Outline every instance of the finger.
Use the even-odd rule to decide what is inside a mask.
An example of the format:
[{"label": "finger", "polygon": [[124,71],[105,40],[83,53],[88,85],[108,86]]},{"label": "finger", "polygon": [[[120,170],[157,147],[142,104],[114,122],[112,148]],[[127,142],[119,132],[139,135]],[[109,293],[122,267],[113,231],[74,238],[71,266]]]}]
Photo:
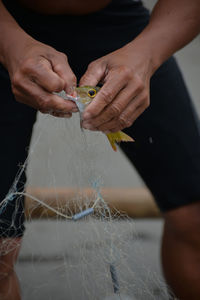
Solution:
[{"label": "finger", "polygon": [[134,101],[134,99],[140,92],[140,91],[137,87],[133,90],[134,83],[134,82],[130,84],[125,88],[124,89],[123,88],[115,98],[113,102],[112,102],[95,118],[90,119],[87,121],[83,122],[83,127],[93,125],[91,126],[98,127],[111,120],[118,117],[124,110],[131,101]]},{"label": "finger", "polygon": [[72,114],[70,113],[65,113],[55,112],[51,112],[50,114],[55,117],[64,118],[71,118],[72,116]]},{"label": "finger", "polygon": [[[75,104],[70,101],[66,100],[64,100],[60,97],[52,94],[53,95],[43,95],[41,101],[39,101],[40,108],[38,109],[41,111],[43,110],[43,106],[44,107],[50,110],[54,111],[58,111],[61,113],[72,113],[70,112],[77,108],[75,106]],[[43,97],[47,97],[46,100]],[[40,100],[40,98],[38,99]]]},{"label": "finger", "polygon": [[114,133],[120,131],[133,125],[133,124],[137,118],[141,115],[144,110],[140,108],[137,108],[134,113],[134,114],[132,118],[133,119],[129,121],[126,125],[122,125],[119,123],[118,122],[117,126],[112,128],[111,126],[110,129],[108,131],[112,133]]},{"label": "finger", "polygon": [[121,90],[122,89],[126,86],[127,81],[126,77],[117,76],[119,75],[114,71],[110,71],[107,76],[106,78],[106,82],[97,94],[95,98],[87,108],[83,114],[83,120],[87,120],[91,118],[93,118],[99,115],[113,100]]},{"label": "finger", "polygon": [[54,72],[50,63],[47,59],[43,59],[37,63],[36,64],[27,66],[26,71],[27,72],[28,70],[29,77],[31,80],[39,85],[47,91],[52,93],[53,92],[58,92],[63,90],[65,85],[65,83],[63,79]]},{"label": "finger", "polygon": [[139,112],[138,109],[136,109],[133,116],[133,120],[130,120],[125,124],[123,120],[123,126],[120,122],[118,118],[116,118],[98,127],[98,130],[103,132],[106,133],[110,132],[114,133],[124,129],[125,128],[130,127],[133,123],[135,118],[137,118]]},{"label": "finger", "polygon": [[64,88],[65,92],[71,94],[71,90],[77,85],[77,81],[76,77],[73,72],[68,63],[68,61],[67,57],[64,53],[58,52],[60,54],[52,57],[51,61],[53,69],[53,71],[61,77],[64,81]]},{"label": "finger", "polygon": [[106,76],[107,70],[107,64],[104,62],[99,62],[98,60],[89,64],[89,65],[85,73],[80,80],[79,86],[89,85],[90,86],[95,86]]},{"label": "finger", "polygon": [[103,124],[99,126],[95,126],[101,131],[109,131],[116,132],[115,130],[119,131],[125,128],[130,127],[140,114],[144,111],[147,106],[148,108],[148,95],[146,91],[134,98],[134,100],[129,103],[124,110],[119,116],[114,118],[110,121]]},{"label": "finger", "polygon": [[116,128],[118,125],[118,120],[117,118],[113,118],[113,119],[108,122],[107,122],[102,125],[98,127],[98,130],[106,133],[110,131],[112,128]]},{"label": "finger", "polygon": [[[125,128],[132,126],[132,125],[136,120],[144,111],[147,107],[142,102],[142,104],[135,107],[135,105],[131,104],[127,108],[122,114],[119,118],[117,124],[118,125],[114,127],[110,126],[109,131],[112,132],[116,132]],[[107,125],[106,127],[108,127]]]},{"label": "finger", "polygon": [[39,86],[31,81],[27,80],[24,80],[22,84],[14,91],[15,96],[18,101],[26,104],[42,112],[54,111],[58,111],[64,113],[73,112],[71,111],[77,110],[76,104],[74,102],[66,100],[54,94],[50,93],[49,93],[44,90]]}]

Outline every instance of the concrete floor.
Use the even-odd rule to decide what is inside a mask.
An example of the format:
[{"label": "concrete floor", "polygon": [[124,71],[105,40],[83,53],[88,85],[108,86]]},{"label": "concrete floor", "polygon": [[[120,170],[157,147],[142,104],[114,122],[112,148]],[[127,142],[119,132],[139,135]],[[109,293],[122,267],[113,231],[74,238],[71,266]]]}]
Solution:
[{"label": "concrete floor", "polygon": [[[109,272],[107,273],[96,265],[97,263],[96,258],[98,256],[100,265],[104,263],[103,255],[106,250],[101,248],[106,242],[104,228],[105,224],[95,223],[96,229],[99,235],[94,235],[92,223],[85,222],[80,224],[74,223],[67,223],[64,221],[38,221],[27,224],[27,229],[20,257],[17,266],[17,270],[20,280],[24,300],[48,300],[52,299],[63,300],[102,300],[106,297],[114,295]],[[115,224],[115,229],[124,241],[119,251],[124,252],[125,258],[122,264],[118,262],[117,270],[119,274],[122,293],[130,295],[130,299],[145,300],[167,300],[166,289],[161,273],[159,261],[159,249],[162,226],[162,220],[137,220],[135,221],[120,221]],[[87,261],[89,256],[88,266],[86,262],[86,270],[82,265],[82,260]],[[89,294],[86,294],[85,287],[89,290]],[[116,300],[119,298],[105,298]],[[104,279],[106,275],[106,285]],[[122,283],[125,279],[126,284]],[[125,297],[120,300],[126,300]]]}]

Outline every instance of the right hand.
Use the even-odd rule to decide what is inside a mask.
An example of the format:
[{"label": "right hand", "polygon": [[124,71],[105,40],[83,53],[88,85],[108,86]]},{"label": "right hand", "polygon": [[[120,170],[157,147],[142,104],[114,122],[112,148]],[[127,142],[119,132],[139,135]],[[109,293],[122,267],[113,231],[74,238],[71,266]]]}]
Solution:
[{"label": "right hand", "polygon": [[76,105],[72,101],[64,100],[60,97],[52,93],[64,90],[68,93],[72,92],[74,86],[76,86],[76,78],[69,65],[65,54],[57,51],[53,48],[32,39],[30,39],[15,50],[9,55],[7,62],[7,67],[11,81],[13,93],[17,101],[28,105],[38,110],[43,113],[50,113],[55,116],[62,117],[70,117],[72,113],[78,111]]}]

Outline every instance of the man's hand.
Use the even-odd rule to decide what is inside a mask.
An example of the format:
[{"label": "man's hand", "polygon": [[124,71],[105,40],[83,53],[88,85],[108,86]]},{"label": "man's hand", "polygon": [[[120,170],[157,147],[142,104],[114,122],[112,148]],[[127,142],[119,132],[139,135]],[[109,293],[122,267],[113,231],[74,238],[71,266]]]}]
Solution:
[{"label": "man's hand", "polygon": [[99,82],[103,82],[103,86],[91,104],[87,108],[83,116],[83,122],[82,126],[87,129],[94,130],[99,130],[105,132],[116,132],[132,125],[133,123],[138,117],[149,105],[149,84],[151,73],[149,64],[147,60],[142,60],[138,54],[134,54],[134,49],[128,45],[118,50],[91,63],[88,67],[88,69],[80,81],[80,85],[98,85]]},{"label": "man's hand", "polygon": [[64,90],[70,94],[70,88],[76,87],[76,78],[68,64],[66,55],[57,51],[51,47],[41,43],[35,40],[24,31],[6,9],[1,0],[0,1],[0,61],[8,71],[10,76],[13,92],[17,101],[24,103],[44,113],[51,113],[56,116],[63,117],[71,116],[71,112],[77,111],[76,105],[71,101],[64,100],[60,97],[53,94],[53,92],[57,92]]},{"label": "man's hand", "polygon": [[72,112],[78,111],[76,105],[71,101],[64,100],[60,97],[52,93],[64,90],[69,93],[72,87],[76,86],[76,78],[68,64],[66,55],[57,51],[51,47],[31,39],[30,41],[21,47],[20,51],[9,56],[8,70],[10,75],[12,85],[12,89],[16,99],[18,101],[28,105],[38,110],[43,113],[50,113],[55,116],[62,117],[70,117]]},{"label": "man's hand", "polygon": [[83,119],[83,127],[93,130],[109,131],[114,132],[130,126],[136,119],[149,105],[149,84],[150,78],[163,62],[167,60],[171,55],[188,43],[199,33],[200,27],[200,0],[159,0],[153,10],[149,24],[146,27],[135,39],[124,47],[91,63],[88,68],[80,83],[82,85],[97,85],[100,81],[105,83],[93,102],[87,107]]}]

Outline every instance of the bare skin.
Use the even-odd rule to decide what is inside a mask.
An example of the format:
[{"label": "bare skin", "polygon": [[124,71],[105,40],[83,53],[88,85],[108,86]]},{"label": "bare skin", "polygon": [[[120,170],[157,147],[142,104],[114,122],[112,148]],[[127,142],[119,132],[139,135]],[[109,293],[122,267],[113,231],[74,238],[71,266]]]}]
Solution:
[{"label": "bare skin", "polygon": [[200,12],[200,1],[160,0],[157,4],[152,13],[150,23],[138,37],[124,47],[116,51],[98,59],[90,64],[86,72],[80,81],[80,85],[97,85],[100,80],[105,83],[93,102],[85,111],[83,118],[85,121],[82,125],[85,129],[98,130],[106,132],[115,132],[130,126],[150,104],[149,95],[149,86],[150,78],[158,67],[169,57],[176,51],[181,48],[197,35],[200,30],[200,20],[198,16]]},{"label": "bare skin", "polygon": [[[0,36],[5,39],[0,44],[0,61],[7,69],[9,73],[12,85],[12,89],[16,99],[18,101],[28,105],[44,113],[52,113],[56,116],[63,117],[70,117],[72,113],[77,111],[76,105],[71,101],[67,101],[51,93],[58,92],[62,90],[71,93],[71,89],[76,85],[76,77],[69,66],[66,55],[57,51],[51,47],[35,40],[23,31],[7,11],[0,0],[0,18],[1,22],[0,29]],[[10,40],[6,36],[13,36]]]},{"label": "bare skin", "polygon": [[[122,48],[91,63],[80,81],[80,85],[97,85],[99,81],[105,83],[93,102],[85,111],[83,125],[87,129],[108,132],[114,132],[130,126],[150,104],[149,93],[149,82],[151,77],[156,70],[168,57],[188,43],[200,32],[200,0],[159,0],[153,11],[149,25],[145,29],[136,39]],[[17,101],[24,103],[44,113],[50,113],[59,117],[70,117],[77,109],[74,103],[62,99],[51,93],[63,90],[69,93],[76,84],[76,77],[68,63],[66,55],[57,51],[51,47],[35,40],[23,31],[8,12],[0,0],[0,61],[8,70],[12,85],[13,92]],[[195,300],[200,299],[199,283],[200,279],[200,263],[199,224],[200,216],[199,203],[181,208],[165,214],[165,229],[163,239],[163,264],[165,276],[175,293],[182,300]],[[54,13],[84,14],[96,11],[107,5],[110,1],[96,1],[88,0],[84,2],[84,7],[81,6],[83,1],[36,1],[20,0],[24,5],[36,11],[49,14]],[[0,274],[5,272],[5,266],[12,271],[0,284],[0,290],[5,292],[1,299],[20,300],[18,283],[14,271],[14,262],[19,250],[6,256],[1,254]],[[10,292],[10,299],[7,293],[8,288]]]},{"label": "bare skin", "polygon": [[43,113],[52,113],[56,116],[71,117],[72,112],[77,112],[77,107],[73,102],[67,101],[67,102],[52,93],[64,90],[69,93],[72,92],[71,88],[76,85],[76,78],[68,64],[66,55],[57,51],[49,46],[37,42],[32,44],[30,40],[29,43],[25,45],[21,54],[17,56],[17,60],[12,65],[9,69],[10,76],[12,81],[12,89],[17,101],[24,103],[38,110]]},{"label": "bare skin", "polygon": [[14,238],[10,239],[6,238],[1,238],[0,241],[0,299],[3,300],[19,300],[21,299],[20,294],[20,290],[18,281],[14,268],[15,263],[18,256],[21,244],[21,238]]},{"label": "bare skin", "polygon": [[177,297],[182,300],[200,300],[200,273],[199,269],[200,265],[200,201],[171,211],[164,215],[165,222],[162,246],[162,261],[165,278]]}]

